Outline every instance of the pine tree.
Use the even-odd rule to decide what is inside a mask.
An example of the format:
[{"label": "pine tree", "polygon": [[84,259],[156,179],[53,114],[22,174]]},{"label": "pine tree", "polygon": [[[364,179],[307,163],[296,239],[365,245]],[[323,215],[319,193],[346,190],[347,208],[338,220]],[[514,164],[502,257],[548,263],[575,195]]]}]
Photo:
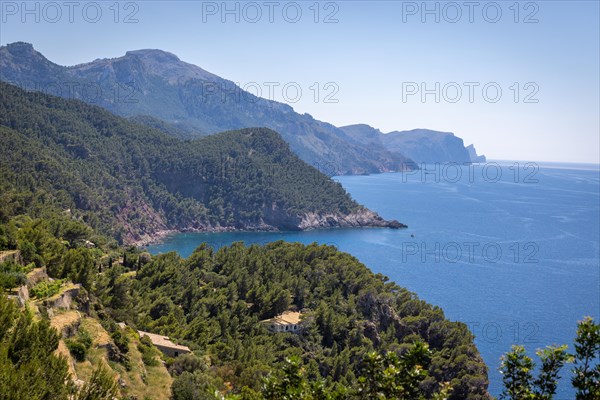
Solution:
[{"label": "pine tree", "polygon": [[573,371],[572,385],[577,389],[576,398],[579,400],[591,400],[600,398],[600,324],[595,324],[591,317],[586,317],[584,320],[579,322],[575,342],[575,367]]}]

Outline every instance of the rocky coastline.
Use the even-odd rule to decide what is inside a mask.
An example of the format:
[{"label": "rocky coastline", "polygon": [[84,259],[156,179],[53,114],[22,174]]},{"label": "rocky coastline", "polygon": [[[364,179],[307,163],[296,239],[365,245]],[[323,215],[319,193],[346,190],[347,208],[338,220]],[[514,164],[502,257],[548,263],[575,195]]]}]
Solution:
[{"label": "rocky coastline", "polygon": [[386,220],[374,212],[364,208],[346,215],[335,213],[307,213],[301,216],[294,217],[294,224],[290,225],[288,221],[283,225],[273,223],[271,224],[263,222],[256,224],[243,224],[239,226],[214,226],[210,225],[195,227],[185,227],[169,229],[161,229],[151,233],[143,233],[136,237],[131,236],[126,238],[126,244],[138,247],[143,247],[163,241],[166,237],[180,233],[212,233],[235,232],[273,232],[291,230],[305,231],[319,229],[346,228],[382,228],[397,229],[406,228],[408,226],[396,220]]}]

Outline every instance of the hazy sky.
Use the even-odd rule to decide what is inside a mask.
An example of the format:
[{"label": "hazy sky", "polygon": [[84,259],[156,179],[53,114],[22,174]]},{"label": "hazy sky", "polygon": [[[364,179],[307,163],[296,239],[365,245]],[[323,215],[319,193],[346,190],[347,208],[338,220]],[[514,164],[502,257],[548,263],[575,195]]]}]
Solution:
[{"label": "hazy sky", "polygon": [[[122,56],[129,49],[156,48],[172,52],[182,59],[278,101],[288,101],[298,111],[339,126],[364,122],[384,131],[426,128],[453,132],[490,158],[538,161],[600,162],[599,1],[481,2],[477,1],[437,2],[375,1],[299,2],[277,1],[238,2],[175,1],[101,2],[73,1],[37,2],[1,1],[0,44],[26,40],[53,62],[67,66],[97,59]],[[272,82],[279,84],[270,94]]]}]

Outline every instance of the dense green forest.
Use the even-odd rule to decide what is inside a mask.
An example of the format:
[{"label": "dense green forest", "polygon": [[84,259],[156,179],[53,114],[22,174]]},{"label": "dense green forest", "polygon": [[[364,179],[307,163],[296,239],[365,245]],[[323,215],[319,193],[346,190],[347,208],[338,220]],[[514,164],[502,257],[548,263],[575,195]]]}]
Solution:
[{"label": "dense green forest", "polygon": [[[94,233],[87,225],[62,212],[38,219],[22,216],[4,220],[0,227],[0,249],[20,249],[24,267],[10,263],[0,265],[1,280],[7,290],[23,283],[25,273],[35,267],[44,267],[52,278],[81,283],[92,299],[91,313],[110,327],[122,320],[132,327],[169,336],[189,346],[195,355],[180,360],[174,368],[182,369],[175,380],[174,388],[191,385],[206,394],[216,390],[226,393],[258,396],[264,388],[264,382],[276,371],[286,367],[289,358],[301,365],[307,381],[318,382],[326,393],[338,393],[338,398],[360,398],[361,382],[370,353],[412,355],[410,360],[373,360],[372,368],[386,369],[396,362],[400,371],[411,371],[410,389],[429,398],[447,382],[452,388],[452,398],[487,398],[486,367],[473,343],[473,337],[465,325],[446,320],[441,309],[429,305],[380,274],[375,274],[353,257],[330,246],[293,244],[280,241],[263,246],[245,246],[239,243],[215,251],[204,243],[186,260],[173,253],[153,257],[134,247],[123,249],[114,242]],[[272,333],[258,321],[275,316],[287,310],[302,310],[301,334]],[[90,248],[88,244],[92,239],[99,245]],[[46,286],[39,290],[52,290]]]},{"label": "dense green forest", "polygon": [[[227,132],[192,141],[182,141],[155,129],[117,117],[102,109],[80,102],[22,90],[0,81],[0,213],[8,216],[28,213],[33,216],[43,216],[43,210],[68,211],[94,228],[122,242],[132,242],[161,230],[263,229],[297,229],[306,214],[332,215],[340,219],[328,218],[326,224],[343,227],[346,216],[367,211],[353,201],[340,185],[296,157],[276,132],[262,128]],[[359,224],[383,226],[387,223],[371,212]]]},{"label": "dense green forest", "polygon": [[43,399],[52,400],[111,400],[118,394],[117,385],[113,378],[103,366],[97,366],[90,380],[81,387],[76,386],[70,378],[66,359],[55,354],[59,341],[59,333],[51,327],[46,319],[36,321],[31,313],[26,310],[19,310],[14,301],[8,299],[0,292],[0,398],[10,400],[39,400]]},{"label": "dense green forest", "polygon": [[[427,375],[419,385],[429,398],[444,381],[453,386],[453,398],[485,398],[487,382],[486,368],[472,341],[473,337],[464,324],[448,322],[439,308],[430,306],[406,290],[371,272],[353,257],[330,246],[292,244],[279,241],[263,246],[245,247],[241,242],[215,251],[203,244],[186,261],[173,253],[158,256],[138,270],[136,277],[119,280],[118,297],[112,296],[114,288],[103,299],[114,316],[141,328],[178,337],[200,350],[210,361],[211,369],[220,381],[230,383],[236,388],[260,389],[261,376],[266,376],[271,369],[283,363],[286,357],[298,357],[306,367],[308,379],[324,379],[327,388],[353,388],[361,374],[361,363],[370,351],[404,353],[416,342],[425,342],[430,351],[427,362]],[[291,308],[303,311],[303,334],[272,334],[258,321],[275,316]],[[99,288],[110,283],[99,283]]]},{"label": "dense green forest", "polygon": [[[90,302],[86,312],[105,326],[115,344],[111,360],[129,369],[130,342],[115,322],[126,322],[130,327],[161,333],[189,346],[194,353],[164,360],[173,378],[172,400],[218,399],[222,395],[231,400],[286,399],[488,399],[486,367],[473,343],[473,336],[464,324],[446,320],[441,310],[418,299],[416,295],[372,272],[350,255],[325,245],[276,242],[264,246],[236,244],[216,250],[203,243],[185,260],[174,253],[153,256],[136,247],[123,248],[63,212],[37,220],[24,215],[0,221],[0,250],[20,249],[22,261],[0,263],[0,283],[5,291],[24,283],[26,271],[43,266],[55,281],[34,286],[33,295],[43,298],[55,294],[54,285],[69,281],[83,284]],[[0,393],[11,393],[10,399],[60,399],[79,390],[67,381],[66,360],[55,355],[58,336],[47,324],[49,313],[39,302],[37,316],[29,307],[19,310],[14,302],[0,296]],[[500,365],[505,385],[504,399],[552,399],[561,368],[573,362],[572,383],[579,399],[596,399],[600,393],[600,326],[588,318],[580,323],[573,349],[556,345],[539,351],[539,369],[519,345],[506,354]],[[287,310],[302,310],[300,333],[271,333],[260,321]],[[82,399],[110,399],[93,393],[115,393],[113,376],[97,364],[91,380],[77,396]],[[66,342],[76,362],[86,360],[89,342],[83,331]],[[156,366],[149,343],[139,344],[144,363]],[[53,365],[51,370],[40,369],[39,365]],[[95,239],[98,245],[90,248],[88,242]]]}]

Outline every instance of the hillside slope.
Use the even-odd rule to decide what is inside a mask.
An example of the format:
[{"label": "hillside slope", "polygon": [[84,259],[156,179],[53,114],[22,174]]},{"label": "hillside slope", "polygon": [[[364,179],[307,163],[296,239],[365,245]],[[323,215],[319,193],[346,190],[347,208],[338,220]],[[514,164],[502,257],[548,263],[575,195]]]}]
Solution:
[{"label": "hillside slope", "polygon": [[[315,379],[323,378],[330,390],[341,387],[352,388],[364,372],[361,362],[369,351],[396,351],[401,355],[417,340],[425,341],[431,350],[430,359],[427,363],[428,377],[419,386],[429,399],[442,382],[450,382],[453,388],[451,399],[487,399],[487,370],[472,341],[473,337],[464,324],[448,321],[441,310],[426,303],[405,289],[372,272],[351,255],[340,252],[333,246],[307,245],[279,241],[262,246],[254,245],[246,248],[241,242],[215,251],[204,243],[186,260],[173,253],[156,256],[139,270],[121,302],[113,311],[130,324],[195,343],[203,349],[212,367],[208,370],[217,382],[229,382],[235,391],[247,386],[260,391],[260,376],[265,376],[272,368],[283,369],[285,357],[295,355],[301,358],[308,375]],[[287,332],[272,333],[259,321],[279,315],[287,310],[300,310],[299,334]],[[366,399],[345,395],[343,399]]]},{"label": "hillside slope", "polygon": [[[104,369],[104,386],[113,386],[126,399],[167,399],[171,391],[174,399],[278,400],[284,398],[269,391],[271,384],[290,382],[280,373],[290,369],[287,359],[296,359],[301,370],[295,382],[318,391],[319,395],[299,395],[294,398],[359,400],[382,397],[365,392],[365,380],[377,379],[388,394],[385,398],[435,398],[488,400],[486,367],[473,342],[474,337],[465,324],[447,320],[441,309],[430,305],[381,274],[375,274],[351,255],[325,245],[276,242],[262,246],[237,243],[216,250],[204,242],[185,260],[174,252],[153,256],[136,247],[125,248],[101,241],[93,230],[62,212],[43,219],[33,219],[23,214],[0,223],[0,250],[9,249],[17,253],[11,262],[0,263],[0,389],[17,399],[65,399],[73,378],[85,386],[94,381],[94,371]],[[184,355],[156,349],[166,343],[141,337],[138,329],[172,339],[175,343],[188,347]],[[287,312],[297,314],[294,328],[273,332],[272,318]],[[372,364],[373,357],[406,360],[393,371],[384,364]],[[11,275],[25,278],[9,282]],[[13,300],[3,296],[7,288]],[[440,394],[451,387],[450,396]],[[94,399],[112,400],[112,395]]]},{"label": "hillside slope", "polygon": [[401,227],[397,222],[390,223],[353,201],[340,185],[298,158],[276,132],[265,128],[256,128],[222,133],[191,141],[183,141],[159,131],[115,116],[105,110],[74,100],[66,100],[36,92],[28,92],[0,81],[0,179],[2,214],[15,215],[26,212],[36,215],[42,204],[73,213],[93,226],[127,244],[147,240],[160,231],[175,230],[218,231],[229,230],[297,230],[323,227],[374,226]]},{"label": "hillside slope", "polygon": [[[11,295],[22,307],[20,311],[14,310],[23,315],[30,313],[34,321],[45,323],[56,331],[57,336],[52,340],[54,333],[46,335],[46,339],[50,339],[46,351],[63,358],[59,363],[66,367],[68,372],[65,377],[79,388],[90,383],[99,367],[103,368],[109,380],[113,382],[120,399],[139,399],[170,400],[171,387],[173,379],[160,357],[160,352],[152,346],[145,358],[140,352],[140,338],[138,332],[128,328],[122,329],[108,318],[97,300],[91,300],[89,293],[79,285],[74,285],[69,281],[63,282],[48,277],[44,268],[37,268],[28,274],[28,279],[20,289],[17,294]],[[8,392],[0,391],[4,395],[12,395],[9,399],[33,398],[66,399],[51,388],[43,388],[51,392],[44,396],[39,387],[44,385],[38,381],[32,383],[35,388],[27,397],[21,397],[24,390],[13,388]],[[11,320],[16,316],[6,312],[13,307],[2,291],[0,291],[0,318],[6,326],[11,326]],[[39,289],[43,287],[56,287],[55,292]],[[12,377],[3,375],[0,379],[10,382]],[[0,334],[0,349],[5,345]],[[9,371],[13,365],[2,364]],[[34,349],[35,345],[29,344],[28,349]],[[115,338],[119,338],[118,346]],[[3,381],[0,388],[4,388]],[[8,293],[17,293],[15,290]]]}]

